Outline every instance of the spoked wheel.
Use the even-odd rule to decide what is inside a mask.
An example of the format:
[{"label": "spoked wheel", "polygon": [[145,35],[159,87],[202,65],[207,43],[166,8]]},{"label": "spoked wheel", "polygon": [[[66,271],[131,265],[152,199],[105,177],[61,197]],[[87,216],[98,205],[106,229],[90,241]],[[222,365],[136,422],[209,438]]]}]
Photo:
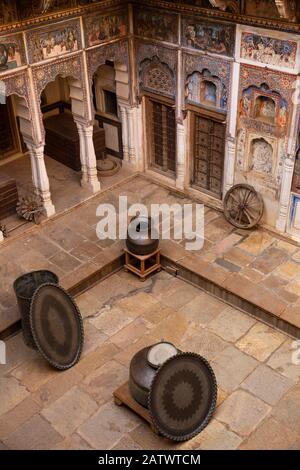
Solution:
[{"label": "spoked wheel", "polygon": [[263,200],[261,196],[252,186],[245,184],[239,184],[232,187],[226,194],[224,201],[224,214],[227,221],[237,228],[248,229],[255,227],[258,224],[262,217],[264,208]]}]

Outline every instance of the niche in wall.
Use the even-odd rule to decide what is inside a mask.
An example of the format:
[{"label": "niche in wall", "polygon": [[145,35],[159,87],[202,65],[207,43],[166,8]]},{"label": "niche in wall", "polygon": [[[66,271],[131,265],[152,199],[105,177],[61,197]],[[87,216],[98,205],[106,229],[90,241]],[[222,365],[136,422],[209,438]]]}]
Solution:
[{"label": "niche in wall", "polygon": [[227,92],[226,88],[219,78],[211,74],[209,70],[205,69],[201,73],[197,71],[188,76],[186,86],[186,98],[188,102],[189,102],[207,107],[211,107],[219,109],[226,109],[227,103]]},{"label": "niche in wall", "polygon": [[254,138],[251,142],[250,148],[251,162],[250,169],[256,172],[261,173],[268,175],[272,175],[273,169],[273,149],[272,145],[263,138]]},{"label": "niche in wall", "polygon": [[271,98],[264,96],[258,96],[255,101],[254,117],[257,119],[273,124],[275,124],[276,110],[276,106],[275,101]]}]

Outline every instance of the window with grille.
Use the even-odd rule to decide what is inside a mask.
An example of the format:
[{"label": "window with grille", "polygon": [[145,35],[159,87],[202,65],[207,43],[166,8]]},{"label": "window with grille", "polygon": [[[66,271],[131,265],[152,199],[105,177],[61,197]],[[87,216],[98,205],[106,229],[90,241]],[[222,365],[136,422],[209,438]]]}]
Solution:
[{"label": "window with grille", "polygon": [[220,198],[222,197],[223,170],[224,162],[225,136],[225,125],[208,118],[203,117],[198,115],[194,115],[194,137],[193,160],[192,185],[205,190]]},{"label": "window with grille", "polygon": [[162,103],[150,100],[149,103],[150,132],[151,150],[151,166],[152,166],[172,177],[175,177],[176,171],[176,130],[175,111],[172,107]]}]

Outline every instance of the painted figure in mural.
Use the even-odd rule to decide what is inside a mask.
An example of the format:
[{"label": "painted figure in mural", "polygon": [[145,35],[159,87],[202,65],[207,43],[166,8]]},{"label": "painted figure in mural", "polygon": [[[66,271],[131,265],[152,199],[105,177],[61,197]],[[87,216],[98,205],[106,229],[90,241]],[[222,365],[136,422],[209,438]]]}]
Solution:
[{"label": "painted figure in mural", "polygon": [[251,91],[247,90],[243,92],[243,95],[240,104],[240,115],[241,117],[246,116],[244,117],[249,117],[251,108],[251,99],[250,92]]},{"label": "painted figure in mural", "polygon": [[216,106],[217,96],[217,89],[215,84],[209,81],[204,80],[201,84],[201,101],[210,105]]},{"label": "painted figure in mural", "polygon": [[90,46],[95,45],[100,43],[101,41],[113,38],[118,36],[122,36],[126,35],[127,31],[127,18],[125,13],[119,13],[121,14],[109,15],[93,16],[88,19],[86,25],[88,33],[88,42]]},{"label": "painted figure in mural", "polygon": [[232,32],[229,26],[213,25],[209,26],[200,23],[194,24],[184,19],[184,42],[187,46],[202,50],[207,50],[214,53],[221,54],[231,54],[233,45]]},{"label": "painted figure in mural", "polygon": [[283,128],[286,127],[287,123],[287,105],[285,101],[281,106],[280,109],[278,119],[278,125]]},{"label": "painted figure in mural", "polygon": [[275,123],[275,119],[276,107],[275,102],[270,98],[264,96],[260,96],[256,99],[255,108],[255,117],[272,123]]},{"label": "painted figure in mural", "polygon": [[6,69],[7,67],[8,56],[8,52],[6,47],[4,44],[0,44],[0,70]]},{"label": "painted figure in mural", "polygon": [[135,29],[138,35],[147,38],[152,38],[158,40],[172,42],[177,42],[177,18],[175,15],[167,14],[158,14],[152,10],[145,8],[138,8],[135,13]]},{"label": "painted figure in mural", "polygon": [[272,160],[273,154],[273,148],[265,139],[261,138],[262,139],[254,139],[252,142],[252,170],[263,173],[270,174],[272,173],[272,168],[273,164]]},{"label": "painted figure in mural", "polygon": [[241,54],[242,58],[267,64],[290,68],[294,68],[296,59],[297,43],[292,41],[287,41],[271,38],[261,36],[251,33],[242,33],[241,50]]}]

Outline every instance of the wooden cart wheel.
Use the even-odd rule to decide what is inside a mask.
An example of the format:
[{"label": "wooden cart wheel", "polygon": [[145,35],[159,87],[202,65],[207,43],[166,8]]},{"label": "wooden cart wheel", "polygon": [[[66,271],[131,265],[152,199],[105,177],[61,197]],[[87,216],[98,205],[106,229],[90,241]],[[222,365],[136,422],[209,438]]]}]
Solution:
[{"label": "wooden cart wheel", "polygon": [[224,201],[224,214],[227,221],[237,228],[248,229],[255,227],[258,224],[262,217],[264,208],[263,200],[261,196],[252,186],[245,184],[239,184],[232,187],[226,194]]}]

